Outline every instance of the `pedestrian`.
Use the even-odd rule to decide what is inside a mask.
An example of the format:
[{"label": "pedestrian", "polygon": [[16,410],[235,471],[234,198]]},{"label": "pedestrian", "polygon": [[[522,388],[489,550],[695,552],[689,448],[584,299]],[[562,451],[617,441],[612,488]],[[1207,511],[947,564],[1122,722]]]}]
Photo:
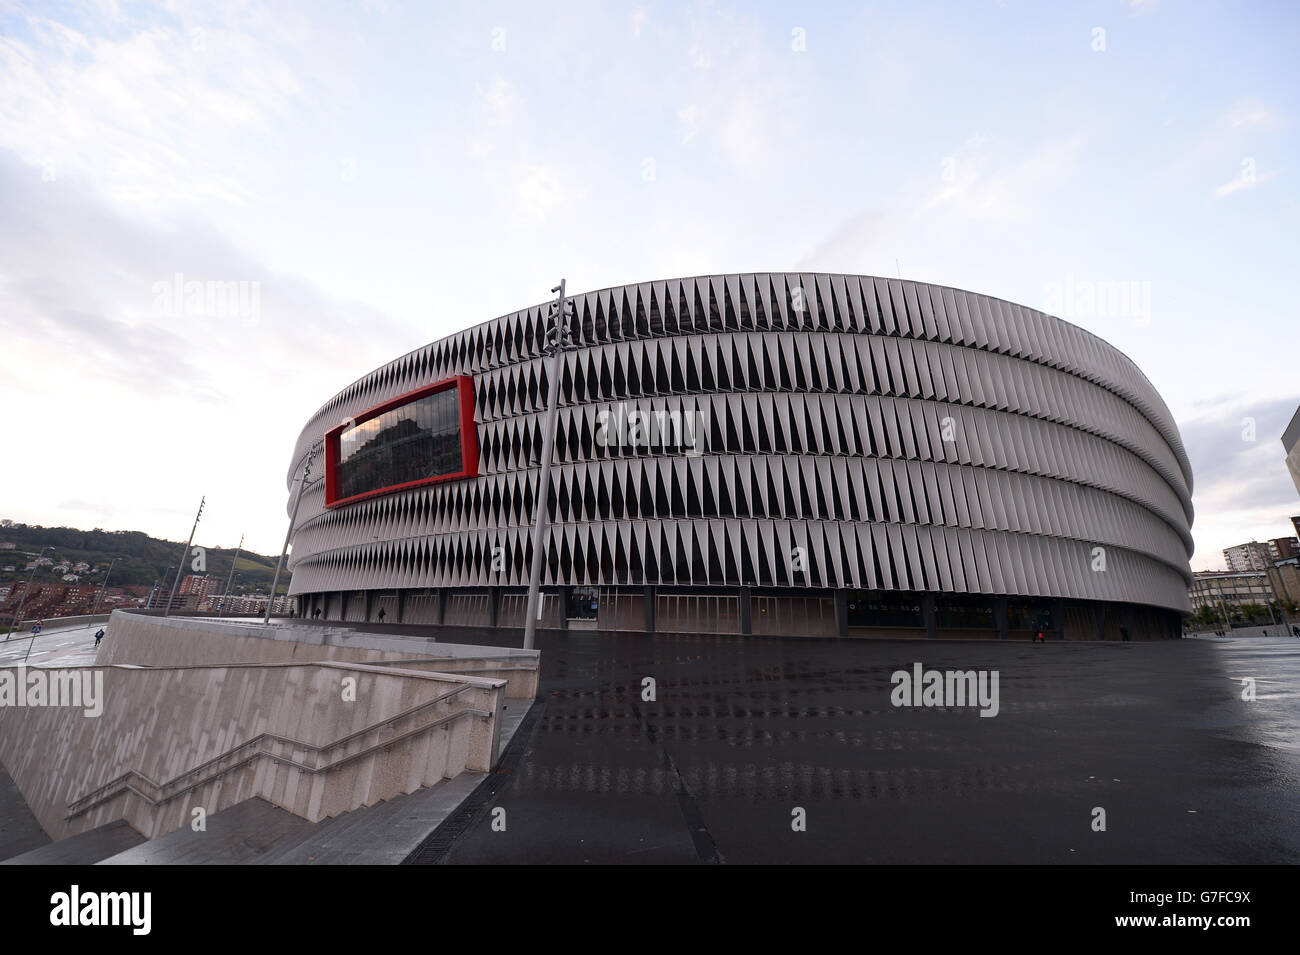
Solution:
[{"label": "pedestrian", "polygon": [[312,618],[314,619],[318,618],[321,614],[321,608],[317,607],[312,610]]},{"label": "pedestrian", "polygon": [[1300,625],[1293,625],[1292,629],[1294,637],[1300,637]]},{"label": "pedestrian", "polygon": [[1045,637],[1043,629],[1039,629],[1036,634],[1033,642],[1040,643],[1045,643]]},{"label": "pedestrian", "polygon": [[378,615],[378,620],[382,625],[385,615],[386,617],[386,611],[384,608],[380,608]]},{"label": "pedestrian", "polygon": [[105,635],[105,630],[101,627],[97,632],[94,637],[95,641],[94,646],[97,648]]},{"label": "pedestrian", "polygon": [[1131,639],[1130,633],[1127,627],[1121,625],[1120,630],[1121,638],[1122,642],[1129,642]]}]

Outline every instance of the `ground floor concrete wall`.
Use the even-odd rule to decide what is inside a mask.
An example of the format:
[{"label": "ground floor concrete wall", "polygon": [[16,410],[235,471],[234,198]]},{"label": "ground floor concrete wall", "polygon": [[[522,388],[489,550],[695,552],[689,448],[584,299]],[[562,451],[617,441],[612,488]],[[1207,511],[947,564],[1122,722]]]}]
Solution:
[{"label": "ground floor concrete wall", "polygon": [[[1033,639],[1040,630],[1048,640],[1122,640],[1126,631],[1130,640],[1177,638],[1182,631],[1182,616],[1173,610],[1135,604],[1036,597],[790,588],[662,587],[553,588],[543,592],[543,613],[538,627],[548,629],[780,636],[979,639]],[[385,621],[496,632],[522,627],[527,594],[517,588],[445,589],[435,592],[387,592],[392,610]],[[320,619],[337,620],[338,594],[299,594],[301,616],[320,609]],[[374,623],[379,597],[372,598],[368,619]],[[355,596],[347,602],[350,609],[365,602]]]}]

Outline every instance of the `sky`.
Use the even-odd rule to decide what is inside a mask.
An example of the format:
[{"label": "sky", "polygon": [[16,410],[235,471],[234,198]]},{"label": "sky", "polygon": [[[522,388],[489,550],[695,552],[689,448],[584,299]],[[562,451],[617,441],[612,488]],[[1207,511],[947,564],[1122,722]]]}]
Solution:
[{"label": "sky", "polygon": [[[195,543],[278,553],[287,525],[289,455],[302,425],[325,400],[380,364],[459,329],[546,300],[562,276],[574,293],[648,279],[729,272],[836,271],[905,277],[993,295],[1053,313],[1102,336],[1139,364],[1174,413],[1195,472],[1195,570],[1223,567],[1222,547],[1287,534],[1300,504],[1279,437],[1300,402],[1296,307],[1299,6],[1288,3],[1125,2],[673,3],[128,3],[99,0],[76,5],[0,3],[0,404],[6,411],[0,516],[29,523],[138,530],[183,541],[201,496],[207,501]],[[189,283],[231,295],[194,298]]]}]

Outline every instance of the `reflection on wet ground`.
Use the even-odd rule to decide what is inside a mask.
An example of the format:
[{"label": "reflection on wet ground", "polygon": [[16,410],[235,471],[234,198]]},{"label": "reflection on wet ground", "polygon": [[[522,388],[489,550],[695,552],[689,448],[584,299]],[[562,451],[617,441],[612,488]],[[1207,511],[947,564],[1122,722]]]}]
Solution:
[{"label": "reflection on wet ground", "polygon": [[[708,862],[1256,863],[1300,861],[1297,724],[1300,720],[1300,640],[1179,641],[1160,643],[1035,645],[933,641],[847,641],[573,633],[542,640],[544,710],[528,752],[494,803],[506,809],[506,831],[495,831],[485,812],[452,849],[452,862]],[[1000,710],[995,718],[980,718],[976,708],[892,707],[890,674],[918,662],[927,669],[999,671]],[[1242,700],[1244,677],[1256,680],[1256,700]],[[1105,810],[1106,832],[1092,831],[1097,807]],[[642,699],[647,676],[655,681],[654,700]],[[793,831],[792,822],[801,808],[807,831]]]}]

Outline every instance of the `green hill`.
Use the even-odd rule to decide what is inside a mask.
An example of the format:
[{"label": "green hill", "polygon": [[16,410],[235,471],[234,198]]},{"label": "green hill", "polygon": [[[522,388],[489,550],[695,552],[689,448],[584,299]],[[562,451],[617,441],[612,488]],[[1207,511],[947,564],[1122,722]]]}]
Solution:
[{"label": "green hill", "polygon": [[[111,560],[118,556],[108,583],[110,587],[151,586],[157,580],[173,581],[184,542],[158,539],[137,531],[82,530],[66,527],[45,527],[0,520],[0,543],[13,543],[14,550],[0,549],[0,567],[15,566],[13,573],[0,570],[0,586],[28,578],[30,571],[24,570],[32,555],[46,547],[53,547],[44,554],[58,563],[90,563],[93,570],[80,572],[80,584],[99,584]],[[274,575],[277,559],[242,550],[235,568],[234,592],[268,591]],[[206,574],[220,578],[222,589],[235,557],[235,548],[205,548]],[[47,569],[37,570],[37,581],[56,579]],[[286,570],[281,576],[279,592],[287,592],[288,574]],[[186,557],[184,574],[191,572],[192,557]]]}]

